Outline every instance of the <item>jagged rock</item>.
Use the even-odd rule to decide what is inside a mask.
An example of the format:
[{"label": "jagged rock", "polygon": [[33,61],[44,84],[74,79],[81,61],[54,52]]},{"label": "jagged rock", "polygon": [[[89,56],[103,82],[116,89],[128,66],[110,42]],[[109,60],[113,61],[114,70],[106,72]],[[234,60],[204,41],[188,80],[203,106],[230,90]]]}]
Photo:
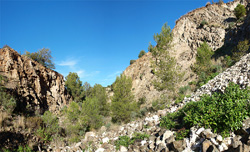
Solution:
[{"label": "jagged rock", "polygon": [[120,146],[120,152],[127,152],[128,150],[126,147],[122,146]]},{"label": "jagged rock", "polygon": [[240,141],[241,137],[240,136],[236,136],[232,138],[232,144],[233,148],[237,148],[237,147],[242,145],[242,142]]},{"label": "jagged rock", "polygon": [[103,133],[107,131],[107,128],[104,126],[103,125],[100,129],[100,132]]},{"label": "jagged rock", "polygon": [[221,143],[223,140],[223,139],[221,135],[217,135],[216,140]]},{"label": "jagged rock", "polygon": [[174,141],[173,143],[174,149],[178,151],[178,152],[182,152],[186,147],[186,144],[185,140],[177,140],[179,141]]},{"label": "jagged rock", "polygon": [[244,134],[250,134],[250,118],[248,118],[243,121],[243,125],[241,129]]},{"label": "jagged rock", "polygon": [[106,150],[103,148],[99,148],[94,152],[104,152]]},{"label": "jagged rock", "polygon": [[[174,132],[173,132],[169,130],[167,130],[163,135],[163,139],[161,140],[165,142],[167,139],[168,139],[174,135]],[[170,140],[166,143],[172,142],[172,140]]]},{"label": "jagged rock", "polygon": [[88,141],[93,141],[94,137],[95,137],[95,133],[93,132],[87,132],[85,135],[85,139],[83,140]]},{"label": "jagged rock", "polygon": [[209,140],[205,140],[202,144],[202,152],[207,152],[212,150],[209,150],[213,148],[211,147],[213,147],[211,142]]},{"label": "jagged rock", "polygon": [[106,137],[102,139],[103,144],[104,143],[108,143],[109,141],[109,139],[110,138]]},{"label": "jagged rock", "polygon": [[208,139],[213,138],[217,135],[215,135],[213,134],[211,130],[212,129],[205,129],[205,130],[201,132],[203,133],[201,133],[203,137]]},{"label": "jagged rock", "polygon": [[19,110],[23,106],[30,105],[33,111],[37,111],[41,113],[47,110],[49,110],[56,113],[63,107],[69,104],[71,98],[68,94],[65,88],[64,79],[62,75],[54,71],[43,66],[37,62],[32,60],[25,56],[22,56],[12,49],[8,47],[3,47],[5,48],[0,49],[0,55],[2,58],[0,61],[0,67],[2,67],[0,73],[1,76],[6,77],[8,81],[4,84],[6,88],[14,91],[18,96],[19,106]]}]

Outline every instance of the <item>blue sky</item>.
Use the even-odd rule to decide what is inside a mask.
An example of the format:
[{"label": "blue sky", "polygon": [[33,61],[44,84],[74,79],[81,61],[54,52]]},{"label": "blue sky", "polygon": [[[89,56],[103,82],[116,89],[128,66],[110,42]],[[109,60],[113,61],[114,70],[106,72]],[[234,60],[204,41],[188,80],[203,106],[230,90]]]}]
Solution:
[{"label": "blue sky", "polygon": [[167,22],[170,27],[173,28],[177,19],[188,12],[199,7],[205,6],[208,0],[161,0],[157,1],[153,0],[95,0],[90,1],[80,0],[62,0],[64,1],[56,0],[30,0],[26,1],[18,0],[0,0],[0,48],[6,44],[22,54],[26,51],[35,52],[42,48],[50,48],[56,67],[55,71],[67,76],[69,72],[77,72],[83,82],[89,82],[92,86],[96,83],[106,86],[112,84],[117,76],[128,67],[131,59],[137,59],[140,51],[143,50],[147,51],[149,42],[155,44],[153,38],[154,33],[160,32],[162,25]]}]

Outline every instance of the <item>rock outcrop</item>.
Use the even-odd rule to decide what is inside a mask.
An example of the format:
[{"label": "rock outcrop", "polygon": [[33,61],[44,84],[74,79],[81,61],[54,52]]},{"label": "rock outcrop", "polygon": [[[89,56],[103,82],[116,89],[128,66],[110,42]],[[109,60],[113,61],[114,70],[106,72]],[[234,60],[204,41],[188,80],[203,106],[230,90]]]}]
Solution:
[{"label": "rock outcrop", "polygon": [[123,73],[124,74],[132,78],[132,90],[135,96],[136,100],[137,100],[144,97],[149,100],[157,99],[160,95],[161,93],[156,90],[152,84],[152,82],[155,78],[156,79],[153,73],[152,74],[151,63],[152,56],[150,51],[143,56],[137,60],[136,61],[136,62],[130,65]]},{"label": "rock outcrop", "polygon": [[[244,32],[248,26],[243,27],[239,26],[235,31],[229,29],[231,25],[236,21],[234,14],[234,8],[240,3],[247,5],[247,1],[236,0],[229,3],[220,4],[208,4],[204,7],[196,9],[186,14],[176,21],[176,25],[172,31],[174,36],[173,39],[173,48],[170,54],[176,58],[178,64],[181,66],[182,70],[185,74],[183,81],[184,82],[180,82],[180,85],[186,85],[190,81],[196,79],[196,75],[192,71],[190,67],[195,63],[196,57],[197,47],[199,47],[202,42],[206,41],[208,44],[214,51],[222,46],[227,43],[231,43],[239,41],[240,37],[245,37],[248,35]],[[132,77],[133,83],[133,91],[137,99],[144,97],[149,101],[153,100],[161,94],[161,93],[155,90],[152,84],[152,80],[156,79],[154,75],[151,72],[150,64],[152,57],[150,52],[145,55],[127,68],[124,72],[124,75]],[[232,33],[234,34],[235,39],[232,40]],[[204,25],[201,23],[204,22]]]},{"label": "rock outcrop", "polygon": [[0,75],[7,79],[4,84],[7,89],[11,90],[17,94],[18,100],[18,106],[19,110],[28,107],[32,108],[32,110],[36,110],[41,113],[45,111],[45,110],[49,110],[53,112],[57,112],[61,108],[66,105],[71,101],[71,98],[67,92],[64,83],[64,79],[62,75],[54,71],[43,66],[37,62],[30,59],[28,57],[19,55],[16,51],[8,47],[3,47],[5,48],[0,49]]}]

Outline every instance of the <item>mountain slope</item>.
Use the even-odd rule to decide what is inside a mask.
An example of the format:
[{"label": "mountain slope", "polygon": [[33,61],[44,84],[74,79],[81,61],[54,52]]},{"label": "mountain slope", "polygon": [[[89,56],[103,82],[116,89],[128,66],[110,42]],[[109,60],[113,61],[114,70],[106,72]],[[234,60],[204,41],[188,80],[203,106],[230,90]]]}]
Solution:
[{"label": "mountain slope", "polygon": [[[232,23],[236,21],[234,14],[234,9],[240,2],[240,0],[237,0],[232,2],[220,5],[218,4],[208,4],[204,7],[196,9],[186,14],[176,21],[176,25],[172,31],[174,36],[173,37],[173,44],[174,46],[172,50],[170,50],[172,56],[176,58],[178,64],[181,66],[182,70],[185,74],[183,82],[179,82],[179,86],[185,85],[190,81],[196,79],[196,75],[192,72],[191,67],[196,61],[195,56],[196,58],[197,47],[199,47],[202,42],[206,41],[208,44],[214,51],[220,48],[227,43],[234,43],[240,40],[239,39],[232,41],[230,34],[232,31],[228,29]],[[144,56],[128,67],[124,72],[125,75],[132,77],[133,83],[133,91],[137,100],[145,96],[148,102],[149,102],[158,98],[161,93],[154,89],[154,87],[152,84],[152,80],[156,79],[151,71],[150,64],[152,57],[150,52]],[[244,0],[244,5],[248,4]],[[202,22],[206,22],[205,23],[203,27]]]}]

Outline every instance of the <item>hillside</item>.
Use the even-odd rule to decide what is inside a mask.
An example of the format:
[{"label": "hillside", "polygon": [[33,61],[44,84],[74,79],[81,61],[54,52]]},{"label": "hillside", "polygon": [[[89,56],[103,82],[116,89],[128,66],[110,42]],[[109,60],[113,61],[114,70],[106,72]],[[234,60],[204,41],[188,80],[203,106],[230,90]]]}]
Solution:
[{"label": "hillside", "polygon": [[[169,51],[171,57],[174,57],[184,75],[183,80],[175,84],[177,97],[167,96],[171,90],[156,91],[152,81],[158,80],[151,64],[155,59],[151,52],[145,54],[125,69],[122,75],[117,77],[116,81],[110,87],[106,88],[98,84],[91,86],[87,82],[83,84],[76,72],[70,72],[66,79],[60,74],[25,56],[19,54],[14,50],[7,46],[0,49],[0,151],[28,152],[33,151],[68,151],[77,152],[82,151],[111,152],[115,151],[126,152],[150,152],[154,151],[161,152],[185,152],[198,151],[207,152],[211,151],[240,152],[250,152],[250,101],[250,55],[249,51],[250,19],[250,2],[246,0],[237,0],[227,3],[208,4],[204,7],[196,9],[184,15],[176,21],[176,26],[172,29],[173,39],[171,43],[172,47]],[[211,52],[211,57],[202,59],[210,60],[205,65],[199,66],[198,57],[201,50]],[[240,3],[248,12],[240,18],[235,17],[234,10]],[[188,94],[177,92],[189,86]],[[200,82],[201,76],[205,77],[200,84]],[[201,48],[207,44],[207,49]],[[164,94],[168,98],[162,98]],[[161,102],[156,101],[160,98]]]},{"label": "hillside", "polygon": [[[246,28],[241,28],[240,24],[233,30],[229,30],[229,25],[235,22],[234,9],[240,2],[240,0],[237,0],[232,2],[220,5],[216,3],[217,4],[208,4],[204,7],[196,9],[184,15],[176,21],[176,24],[172,31],[174,36],[173,37],[173,48],[174,49],[170,50],[172,56],[176,58],[178,64],[181,66],[182,70],[185,74],[183,81],[178,84],[181,86],[185,86],[189,82],[193,80],[197,79],[196,74],[192,72],[191,67],[195,62],[197,47],[199,47],[202,42],[206,41],[211,48],[215,51],[223,46],[228,43],[232,44],[237,44],[238,41],[243,39],[248,35],[244,32],[239,32],[239,30],[249,30]],[[137,99],[145,97],[149,103],[156,99],[161,93],[156,90],[152,84],[152,80],[156,79],[152,72],[152,70],[150,66],[152,57],[149,51],[143,58],[139,58],[136,62],[129,66],[124,72],[125,75],[132,77],[133,81],[133,91]],[[206,25],[201,28],[202,21],[206,21]],[[232,36],[232,32],[234,33]]]}]

